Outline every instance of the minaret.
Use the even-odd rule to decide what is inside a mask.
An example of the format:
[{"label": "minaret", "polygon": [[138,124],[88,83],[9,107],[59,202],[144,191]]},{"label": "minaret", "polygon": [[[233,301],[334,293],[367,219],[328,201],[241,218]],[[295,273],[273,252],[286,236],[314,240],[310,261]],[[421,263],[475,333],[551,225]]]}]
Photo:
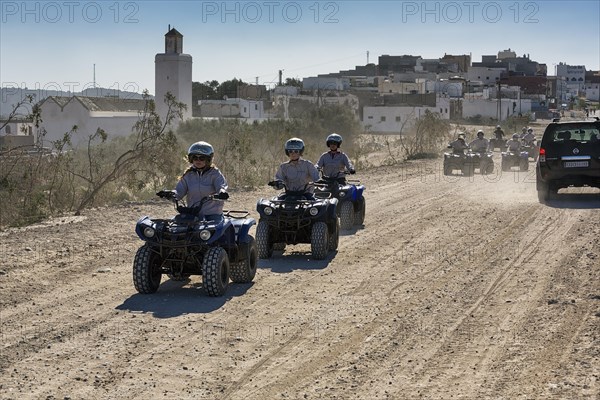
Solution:
[{"label": "minaret", "polygon": [[183,121],[192,117],[192,57],[187,54],[183,54],[183,35],[173,28],[169,30],[165,35],[165,53],[156,54],[155,59],[155,93],[156,111],[163,121],[167,112],[167,107],[164,101],[164,97],[167,92],[171,92],[179,102],[182,102],[187,105],[187,109],[183,115]]}]

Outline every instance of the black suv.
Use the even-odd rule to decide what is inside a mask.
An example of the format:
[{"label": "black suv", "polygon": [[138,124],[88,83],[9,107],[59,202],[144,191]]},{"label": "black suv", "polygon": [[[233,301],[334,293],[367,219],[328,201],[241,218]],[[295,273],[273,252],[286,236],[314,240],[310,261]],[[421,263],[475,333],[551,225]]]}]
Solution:
[{"label": "black suv", "polygon": [[536,185],[539,201],[543,203],[556,195],[558,189],[573,186],[588,186],[600,188],[600,118],[596,117],[594,120],[576,121],[563,121],[555,120],[546,127],[541,141],[538,160],[536,166]]}]

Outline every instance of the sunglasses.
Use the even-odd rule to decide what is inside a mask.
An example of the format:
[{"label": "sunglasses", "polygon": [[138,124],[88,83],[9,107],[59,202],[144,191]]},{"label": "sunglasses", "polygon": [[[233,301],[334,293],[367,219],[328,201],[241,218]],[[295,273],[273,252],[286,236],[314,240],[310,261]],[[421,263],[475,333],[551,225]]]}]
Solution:
[{"label": "sunglasses", "polygon": [[298,153],[301,151],[297,150],[288,150],[288,153]]},{"label": "sunglasses", "polygon": [[195,155],[193,156],[192,157],[192,161],[197,161],[195,160],[204,161],[208,161],[209,157],[201,155]]}]

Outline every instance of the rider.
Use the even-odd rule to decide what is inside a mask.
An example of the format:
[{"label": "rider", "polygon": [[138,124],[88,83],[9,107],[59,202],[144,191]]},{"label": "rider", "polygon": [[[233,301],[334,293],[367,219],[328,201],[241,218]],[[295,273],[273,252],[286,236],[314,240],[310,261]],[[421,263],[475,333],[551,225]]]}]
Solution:
[{"label": "rider", "polygon": [[454,153],[457,153],[464,154],[464,150],[468,149],[468,146],[465,141],[465,137],[463,133],[459,133],[457,140],[454,141],[449,144],[449,148],[450,146],[452,148]]},{"label": "rider", "polygon": [[483,153],[487,152],[489,147],[489,142],[488,140],[484,138],[484,134],[483,130],[478,130],[477,134],[477,138],[470,143],[469,142],[469,147],[473,149],[474,152]]},{"label": "rider", "polygon": [[347,170],[350,174],[354,174],[355,172],[354,166],[345,153],[339,150],[343,140],[341,135],[333,133],[326,138],[326,144],[330,150],[322,154],[317,162],[316,167],[321,169],[324,176],[337,177],[341,183],[345,183],[345,175],[344,171]]},{"label": "rider", "polygon": [[[188,160],[191,165],[183,174],[176,186],[175,190],[177,199],[181,199],[187,195],[187,204],[191,207],[205,197],[213,195],[220,200],[225,200],[229,198],[229,194],[227,193],[228,185],[222,173],[211,163],[215,153],[211,144],[203,141],[192,143],[188,150]],[[202,207],[202,213],[207,220],[219,222],[223,219],[223,201],[213,200],[209,200]]]},{"label": "rider", "polygon": [[530,146],[532,145],[536,138],[531,127],[530,126],[527,130],[526,134],[521,137],[521,138],[526,144]]},{"label": "rider", "polygon": [[[287,140],[284,146],[285,153],[289,157],[289,161],[280,164],[275,175],[275,181],[285,184],[286,190],[295,191],[305,191],[304,196],[308,199],[314,199],[314,187],[306,185],[319,180],[319,175],[318,171],[313,163],[302,158],[305,147],[303,140],[295,137]],[[283,184],[278,184],[274,186],[279,189],[283,188]],[[285,194],[279,197],[283,198]]]},{"label": "rider", "polygon": [[527,133],[528,129],[527,127],[523,127],[520,135],[520,138],[523,139]]},{"label": "rider", "polygon": [[503,140],[505,135],[505,134],[500,125],[497,125],[494,132],[495,138],[498,140]]},{"label": "rider", "polygon": [[515,152],[520,150],[521,148],[521,143],[518,132],[512,135],[512,139],[508,140],[506,146],[507,144],[507,150],[510,151]]}]

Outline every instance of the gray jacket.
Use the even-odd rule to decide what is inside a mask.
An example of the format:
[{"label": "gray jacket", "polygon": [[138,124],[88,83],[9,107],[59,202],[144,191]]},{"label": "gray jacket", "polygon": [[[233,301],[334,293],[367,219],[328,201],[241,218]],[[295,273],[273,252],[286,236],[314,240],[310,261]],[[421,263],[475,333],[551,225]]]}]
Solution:
[{"label": "gray jacket", "polygon": [[470,141],[469,147],[474,150],[472,151],[479,152],[485,152],[488,150],[489,146],[489,142],[487,139],[483,138],[476,138],[476,139],[471,142]]},{"label": "gray jacket", "polygon": [[464,153],[464,149],[465,151],[468,147],[465,141],[457,139],[449,144],[452,148],[455,153]]},{"label": "gray jacket", "polygon": [[[280,165],[275,175],[275,180],[279,180],[284,182],[288,190],[293,191],[299,191],[304,190],[307,183],[318,181],[320,177],[316,167],[309,161],[301,158],[296,161],[290,161],[280,164]],[[314,192],[314,188],[311,186],[305,190],[311,193]]]},{"label": "gray jacket", "polygon": [[[177,184],[175,189],[177,194],[177,198],[180,199],[187,195],[187,205],[191,207],[198,202],[204,197],[227,191],[228,187],[226,180],[217,167],[211,167],[207,170],[203,171],[193,168],[187,171]],[[203,205],[201,212],[204,215],[222,214],[223,210],[224,201],[211,200]]]},{"label": "gray jacket", "polygon": [[317,163],[317,167],[322,169],[323,175],[333,177],[344,177],[345,173],[339,173],[345,169],[350,170],[354,169],[353,165],[346,154],[342,152],[338,151],[334,152],[329,151],[322,154],[319,159]]},{"label": "gray jacket", "polygon": [[519,151],[521,148],[521,142],[517,139],[511,139],[507,141],[506,145],[508,150],[511,151]]}]

